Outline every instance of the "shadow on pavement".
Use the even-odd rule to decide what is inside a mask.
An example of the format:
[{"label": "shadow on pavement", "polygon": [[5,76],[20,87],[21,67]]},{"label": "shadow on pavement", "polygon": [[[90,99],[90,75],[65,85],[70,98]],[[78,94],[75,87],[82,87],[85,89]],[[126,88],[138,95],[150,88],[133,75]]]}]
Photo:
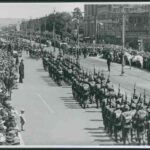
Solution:
[{"label": "shadow on pavement", "polygon": [[66,86],[62,86],[62,88],[71,88],[71,86],[70,86],[64,85]]},{"label": "shadow on pavement", "polygon": [[54,87],[58,87],[58,85],[48,76],[41,76],[41,77],[49,86]]},{"label": "shadow on pavement", "polygon": [[73,96],[70,96],[66,97],[60,97],[61,99],[65,99],[65,100],[69,99],[73,99]]},{"label": "shadow on pavement", "polygon": [[92,119],[89,121],[102,121],[104,120],[96,119]]},{"label": "shadow on pavement", "polygon": [[[105,127],[101,126],[97,128],[84,128],[87,132],[88,130],[88,132],[92,138],[93,138],[94,142],[98,142],[100,146],[101,145],[112,145],[116,144],[114,145],[118,144],[108,135],[104,129],[104,128]],[[97,121],[99,121],[98,119]]]},{"label": "shadow on pavement", "polygon": [[73,100],[75,99],[71,96],[72,97],[60,97],[60,99],[64,101],[65,106],[70,109],[82,109],[79,104],[76,100]]},{"label": "shadow on pavement", "polygon": [[84,128],[85,130],[90,131],[97,131],[104,130],[104,127],[99,127],[97,128]]},{"label": "shadow on pavement", "polygon": [[70,109],[81,109],[81,107],[77,104],[67,103],[69,104],[65,104],[66,107]]},{"label": "shadow on pavement", "polygon": [[96,131],[92,132],[94,131],[90,131],[87,133],[94,134],[102,134],[107,133],[105,131],[101,131],[95,132]]},{"label": "shadow on pavement", "polygon": [[38,73],[39,72],[44,72],[46,71],[42,68],[38,68],[40,69],[36,69]]},{"label": "shadow on pavement", "polygon": [[[84,112],[95,113],[101,113],[101,111],[99,111],[93,110],[95,111],[91,110],[87,110]],[[95,107],[95,109],[96,109],[96,108]]]},{"label": "shadow on pavement", "polygon": [[111,137],[110,139],[106,139],[100,138],[102,139],[96,139],[93,141],[104,142],[112,142],[112,141]]}]

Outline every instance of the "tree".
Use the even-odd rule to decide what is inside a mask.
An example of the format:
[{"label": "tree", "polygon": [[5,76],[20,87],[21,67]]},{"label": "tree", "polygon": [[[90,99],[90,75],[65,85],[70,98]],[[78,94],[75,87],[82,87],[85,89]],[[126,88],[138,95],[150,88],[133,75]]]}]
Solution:
[{"label": "tree", "polygon": [[77,32],[76,34],[77,30],[76,32],[78,25],[79,27],[79,34],[83,34],[83,30],[84,24],[83,18],[81,10],[77,7],[74,9],[72,20],[73,20],[73,29],[74,27],[72,34],[73,34],[73,38],[76,42],[78,34]]},{"label": "tree", "polygon": [[75,18],[80,19],[84,17],[82,17],[82,13],[80,9],[81,8],[76,7],[75,9],[74,7],[73,18]]}]

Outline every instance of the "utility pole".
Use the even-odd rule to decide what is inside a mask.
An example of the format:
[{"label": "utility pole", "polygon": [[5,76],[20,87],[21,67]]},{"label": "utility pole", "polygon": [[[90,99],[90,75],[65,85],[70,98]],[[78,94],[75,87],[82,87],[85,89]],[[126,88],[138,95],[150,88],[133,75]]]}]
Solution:
[{"label": "utility pole", "polygon": [[47,25],[47,14],[45,17],[45,37],[46,37]]},{"label": "utility pole", "polygon": [[53,12],[54,16],[53,27],[53,35],[54,47],[54,53],[55,51],[55,15],[56,13],[54,8],[54,14]]},{"label": "utility pole", "polygon": [[78,18],[77,31],[77,60],[79,60],[79,18]]},{"label": "utility pole", "polygon": [[41,46],[41,26],[40,19],[38,20],[39,24],[39,28],[40,40],[40,48]]},{"label": "utility pole", "polygon": [[27,20],[25,23],[26,33],[26,38],[27,36]]},{"label": "utility pole", "polygon": [[95,7],[94,19],[95,29],[95,43],[97,43],[97,6],[95,5],[96,9]]},{"label": "utility pole", "polygon": [[31,43],[31,33],[32,25],[32,21],[31,17],[29,21],[30,23],[30,45]]},{"label": "utility pole", "polygon": [[125,17],[124,6],[122,9],[123,16],[122,17],[122,62],[121,75],[124,75],[124,62],[125,64],[124,59],[124,55],[125,41]]}]

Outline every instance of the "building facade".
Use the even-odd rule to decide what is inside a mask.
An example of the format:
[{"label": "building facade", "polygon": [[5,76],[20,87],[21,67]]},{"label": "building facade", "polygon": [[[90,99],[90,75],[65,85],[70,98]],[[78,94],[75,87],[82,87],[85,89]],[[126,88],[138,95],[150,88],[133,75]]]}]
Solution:
[{"label": "building facade", "polygon": [[89,39],[90,43],[91,42],[95,39],[97,43],[103,43],[101,42],[107,43],[118,44],[122,44],[122,34],[123,26],[122,21],[123,23],[123,16],[124,14],[125,24],[125,42],[126,46],[130,46],[134,48],[139,48],[139,45],[144,45],[144,48],[148,49],[147,48],[148,44],[150,40],[150,27],[149,29],[150,21],[150,5],[85,5],[84,8],[85,15],[84,20],[84,35],[85,39]]}]

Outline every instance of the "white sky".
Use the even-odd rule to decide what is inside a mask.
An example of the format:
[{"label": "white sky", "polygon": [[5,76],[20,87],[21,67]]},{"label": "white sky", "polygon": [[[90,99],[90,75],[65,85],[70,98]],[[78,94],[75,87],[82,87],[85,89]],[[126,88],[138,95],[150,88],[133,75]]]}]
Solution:
[{"label": "white sky", "polygon": [[73,3],[0,3],[0,18],[33,18],[41,17],[51,13],[55,10],[54,9],[58,12],[64,12],[62,11],[72,12],[75,7],[78,7],[82,10],[80,11],[84,11],[84,3],[75,3],[71,2]]},{"label": "white sky", "polygon": [[[84,4],[98,4],[96,3],[86,3],[80,2],[82,3],[77,2],[73,2],[69,3],[65,2],[67,3],[0,3],[0,18],[25,18],[27,19],[40,17],[44,16],[53,12],[54,9],[54,7],[57,12],[67,11],[68,12],[72,12],[75,7],[79,7],[83,13],[84,9]],[[100,4],[113,4],[111,3],[106,3],[102,2],[104,3],[97,3]],[[136,3],[140,4],[143,2],[136,2]],[[134,2],[129,2],[132,3]],[[121,4],[123,4],[122,2]],[[126,2],[125,3],[126,5]]]}]

